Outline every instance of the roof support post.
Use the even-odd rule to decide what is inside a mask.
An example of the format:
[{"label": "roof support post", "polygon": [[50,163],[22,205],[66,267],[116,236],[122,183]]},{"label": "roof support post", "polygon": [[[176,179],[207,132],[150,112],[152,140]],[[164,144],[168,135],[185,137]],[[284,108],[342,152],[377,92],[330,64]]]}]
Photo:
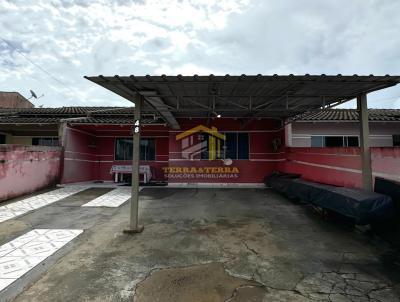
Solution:
[{"label": "roof support post", "polygon": [[362,170],[362,185],[365,190],[372,191],[373,187],[372,182],[372,178],[371,155],[369,137],[369,121],[368,117],[367,94],[362,94],[357,97],[357,106],[359,118],[360,126],[360,138]]},{"label": "roof support post", "polygon": [[135,103],[134,112],[133,138],[132,170],[131,194],[130,207],[130,224],[129,229],[123,231],[125,233],[131,234],[143,232],[143,226],[139,226],[138,204],[139,206],[139,181],[140,153],[140,122],[141,108],[143,103],[144,97],[141,95],[137,95]]},{"label": "roof support post", "polygon": [[66,132],[67,124],[65,121],[60,121],[59,125],[58,126],[58,132],[59,146],[63,148],[65,147],[66,136]]},{"label": "roof support post", "polygon": [[285,128],[285,147],[292,147],[292,135],[293,137],[292,130],[292,123],[287,123],[287,121],[285,121],[284,130]]},{"label": "roof support post", "polygon": [[59,145],[61,148],[60,164],[59,177],[58,182],[61,183],[63,179],[64,171],[65,151],[67,136],[67,123],[61,120],[58,126],[58,131]]}]

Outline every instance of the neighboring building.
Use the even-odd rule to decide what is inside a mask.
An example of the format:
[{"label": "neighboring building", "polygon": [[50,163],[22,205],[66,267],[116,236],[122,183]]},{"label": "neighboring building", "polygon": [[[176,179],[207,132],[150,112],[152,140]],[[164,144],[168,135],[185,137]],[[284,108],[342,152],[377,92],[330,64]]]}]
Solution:
[{"label": "neighboring building", "polygon": [[[298,120],[287,126],[287,146],[296,147],[359,147],[359,129],[358,112],[354,109],[331,109],[316,112],[309,115],[301,120]],[[400,109],[369,109],[370,141],[371,147],[396,147],[400,146]]]},{"label": "neighboring building", "polygon": [[0,92],[0,108],[33,108],[34,106],[33,104],[19,93],[17,92]]},{"label": "neighboring building", "polygon": [[[43,108],[9,109],[0,109],[0,142],[4,144],[30,145],[53,146],[57,146],[61,145],[60,138],[60,126],[63,120],[75,123],[90,121],[90,123],[97,124],[108,123],[112,124],[118,122],[123,123],[127,123],[131,121],[133,117],[132,113],[133,109],[128,107],[123,109],[119,109],[114,107],[62,107],[58,108]],[[91,113],[101,111],[94,117],[88,117]]]},{"label": "neighboring building", "polygon": [[[244,124],[240,118],[176,118],[182,129],[171,129],[162,118],[152,114],[142,116],[140,155],[141,163],[152,169],[152,179],[173,182],[216,182],[257,183],[262,182],[263,177],[275,169],[277,164],[286,160],[284,138],[286,134],[288,147],[357,147],[359,143],[359,126],[356,110],[335,109],[316,112],[282,129],[282,122],[276,119],[264,118],[254,119]],[[133,107],[63,107],[52,108],[0,109],[0,143],[27,145],[62,146],[64,150],[63,182],[69,182],[93,180],[113,180],[112,169],[117,165],[119,169],[127,169],[132,160],[132,139]],[[371,146],[399,146],[400,122],[400,110],[372,110],[370,112]]]},{"label": "neighboring building", "polygon": [[[177,118],[181,127],[180,130],[171,129],[164,120],[152,114],[142,115],[141,146],[141,163],[152,168],[152,179],[180,182],[200,181],[214,182],[261,183],[265,175],[272,172],[276,162],[283,159],[282,145],[275,142],[283,142],[284,132],[281,122],[275,119],[263,118],[253,120],[244,126],[240,119],[228,118]],[[16,144],[59,145],[64,147],[64,155],[63,182],[71,182],[91,180],[113,180],[112,167],[119,164],[121,170],[132,163],[132,138],[133,108],[87,107],[64,107],[60,108],[4,109],[0,111],[0,131],[3,135],[3,140],[8,144]]]}]

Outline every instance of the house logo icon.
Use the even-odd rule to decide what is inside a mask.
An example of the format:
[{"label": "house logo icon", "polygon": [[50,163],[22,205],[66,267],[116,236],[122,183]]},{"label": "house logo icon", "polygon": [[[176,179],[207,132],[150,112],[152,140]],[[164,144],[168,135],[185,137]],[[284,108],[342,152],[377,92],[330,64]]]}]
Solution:
[{"label": "house logo icon", "polygon": [[182,154],[182,158],[185,159],[190,159],[190,160],[202,158],[202,154],[207,154],[206,158],[209,160],[214,160],[223,158],[222,148],[226,139],[225,134],[219,133],[216,127],[209,128],[203,125],[199,125],[193,128],[176,135],[176,140],[181,140]]}]

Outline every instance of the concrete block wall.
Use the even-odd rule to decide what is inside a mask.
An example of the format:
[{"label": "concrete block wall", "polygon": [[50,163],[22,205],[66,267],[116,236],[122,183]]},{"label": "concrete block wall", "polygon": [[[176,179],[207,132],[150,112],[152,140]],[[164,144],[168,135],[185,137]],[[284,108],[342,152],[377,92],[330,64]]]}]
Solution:
[{"label": "concrete block wall", "polygon": [[61,157],[61,148],[57,147],[32,146],[10,145],[0,145],[0,201],[26,194],[57,184],[59,181]]}]

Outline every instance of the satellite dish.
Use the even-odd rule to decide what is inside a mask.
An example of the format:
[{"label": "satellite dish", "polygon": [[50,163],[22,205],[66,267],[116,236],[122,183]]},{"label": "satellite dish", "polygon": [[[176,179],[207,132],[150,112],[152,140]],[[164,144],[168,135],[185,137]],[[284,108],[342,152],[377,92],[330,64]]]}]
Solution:
[{"label": "satellite dish", "polygon": [[33,90],[30,90],[31,96],[30,98],[34,97],[36,100],[38,98],[36,94]]},{"label": "satellite dish", "polygon": [[42,95],[38,97],[36,93],[32,90],[30,90],[31,96],[27,99],[29,100],[33,98],[38,99],[44,96],[44,94],[42,94]]},{"label": "satellite dish", "polygon": [[231,160],[233,159],[227,158],[223,160],[223,164],[227,166],[228,166],[232,165],[233,161]]}]

